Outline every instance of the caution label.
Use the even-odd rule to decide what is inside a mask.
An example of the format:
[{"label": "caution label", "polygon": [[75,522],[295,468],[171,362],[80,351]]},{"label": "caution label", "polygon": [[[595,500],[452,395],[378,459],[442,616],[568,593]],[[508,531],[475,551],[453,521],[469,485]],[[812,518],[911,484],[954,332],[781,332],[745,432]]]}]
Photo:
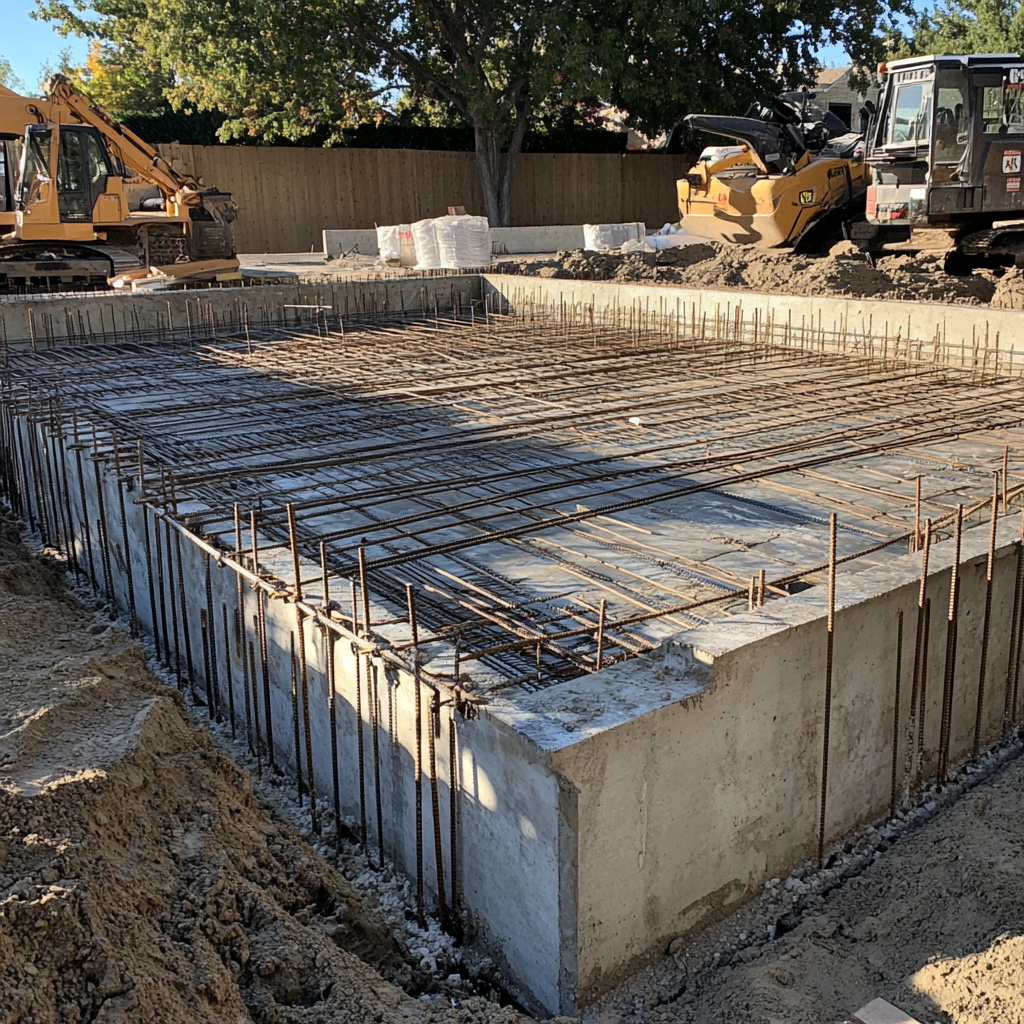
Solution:
[{"label": "caution label", "polygon": [[1010,177],[1006,179],[1006,192],[1019,192],[1021,187],[1021,177]]},{"label": "caution label", "polygon": [[800,205],[814,205],[814,190],[804,190],[799,193],[799,201]]},{"label": "caution label", "polygon": [[1002,161],[1002,172],[1005,174],[1020,174],[1022,163],[1021,151],[1017,150],[1004,150]]}]

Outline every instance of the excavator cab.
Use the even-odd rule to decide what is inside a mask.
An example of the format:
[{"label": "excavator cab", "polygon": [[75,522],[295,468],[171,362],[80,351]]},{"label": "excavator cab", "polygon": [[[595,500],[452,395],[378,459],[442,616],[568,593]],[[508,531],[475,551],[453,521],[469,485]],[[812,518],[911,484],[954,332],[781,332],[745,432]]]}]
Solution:
[{"label": "excavator cab", "polygon": [[961,255],[991,257],[998,263],[1012,262],[1024,249],[1024,194],[1021,189],[1024,142],[1024,57],[1013,54],[913,57],[879,66],[884,78],[877,115],[870,129],[866,159],[872,170],[864,224],[850,226],[850,237],[866,247],[879,250],[956,249]]},{"label": "excavator cab", "polygon": [[94,224],[120,220],[120,175],[115,174],[111,159],[98,130],[90,126],[42,124],[28,126],[25,133],[16,194],[17,232],[22,239],[50,238],[71,241],[89,241],[98,237]]}]

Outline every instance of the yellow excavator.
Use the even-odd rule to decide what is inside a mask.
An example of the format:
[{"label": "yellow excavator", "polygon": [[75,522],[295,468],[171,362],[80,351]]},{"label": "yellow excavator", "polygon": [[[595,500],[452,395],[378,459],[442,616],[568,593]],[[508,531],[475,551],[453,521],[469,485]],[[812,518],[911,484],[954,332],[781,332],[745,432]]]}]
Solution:
[{"label": "yellow excavator", "polygon": [[166,279],[210,279],[237,271],[232,226],[238,207],[229,193],[202,186],[195,178],[178,172],[147,143],[86,99],[65,76],[55,75],[44,85],[44,99],[26,98],[0,86],[0,294],[105,288],[109,282],[147,275],[153,267]]},{"label": "yellow excavator", "polygon": [[850,131],[837,116],[812,105],[813,93],[787,92],[768,105],[754,104],[744,117],[692,114],[683,119],[690,127],[738,141],[739,146],[726,147],[709,160],[700,160],[677,184],[681,226],[688,233],[720,242],[764,248],[806,246],[816,236],[824,242],[840,240],[841,221],[863,210],[869,175],[864,162],[864,135]]}]

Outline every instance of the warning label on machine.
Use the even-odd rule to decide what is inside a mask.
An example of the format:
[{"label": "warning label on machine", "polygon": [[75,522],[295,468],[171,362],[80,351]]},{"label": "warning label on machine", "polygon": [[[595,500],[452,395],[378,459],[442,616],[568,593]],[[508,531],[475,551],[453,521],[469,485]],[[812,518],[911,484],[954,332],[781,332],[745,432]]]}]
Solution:
[{"label": "warning label on machine", "polygon": [[1019,192],[1021,187],[1021,177],[1010,177],[1006,179],[1006,192]]},{"label": "warning label on machine", "polygon": [[1020,174],[1022,165],[1021,151],[1017,150],[1004,150],[1002,160],[1002,172],[1005,174]]}]

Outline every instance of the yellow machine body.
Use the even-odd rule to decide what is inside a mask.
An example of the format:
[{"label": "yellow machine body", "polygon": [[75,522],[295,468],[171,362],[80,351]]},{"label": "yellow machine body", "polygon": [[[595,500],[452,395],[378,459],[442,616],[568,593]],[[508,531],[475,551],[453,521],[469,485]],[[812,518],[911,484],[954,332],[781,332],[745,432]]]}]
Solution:
[{"label": "yellow machine body", "polygon": [[790,174],[770,174],[754,153],[744,146],[744,150],[713,163],[698,163],[676,184],[682,228],[688,233],[723,243],[771,248],[795,246],[811,227],[828,214],[847,206],[867,189],[868,177],[863,158],[848,159],[822,154],[804,153]]}]

